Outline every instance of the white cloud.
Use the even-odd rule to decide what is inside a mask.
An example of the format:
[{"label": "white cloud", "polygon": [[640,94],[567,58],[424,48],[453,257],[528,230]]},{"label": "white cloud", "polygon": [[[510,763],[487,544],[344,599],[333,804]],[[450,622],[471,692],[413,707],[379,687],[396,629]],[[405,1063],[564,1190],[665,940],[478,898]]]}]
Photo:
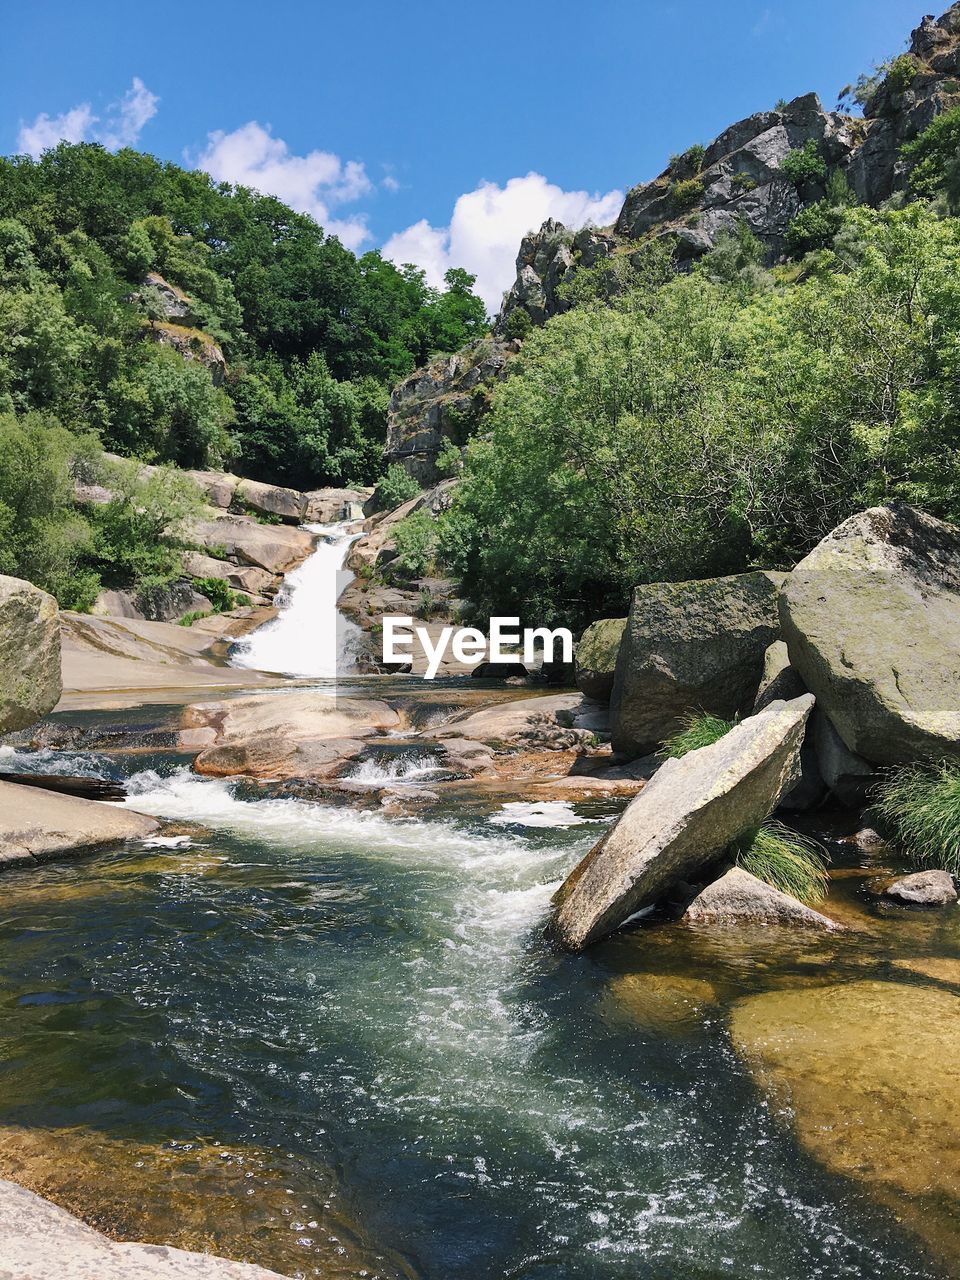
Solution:
[{"label": "white cloud", "polygon": [[62,141],[74,143],[87,140],[98,141],[111,150],[135,145],[144,126],[156,113],[159,98],[148,89],[138,77],[134,77],[130,87],[121,100],[110,105],[103,120],[95,114],[89,103],[82,103],[56,117],[42,112],[29,124],[21,124],[17,140],[17,151],[38,158],[43,151]]},{"label": "white cloud", "polygon": [[285,141],[272,135],[269,128],[252,121],[229,133],[219,131],[208,134],[207,146],[196,162],[216,180],[247,186],[277,197],[299,211],[310,214],[331,234],[337,235],[348,248],[355,249],[370,237],[364,214],[339,219],[330,216],[332,207],[354,201],[374,190],[362,163],[354,161],[343,162],[336,154],[317,150],[301,156],[291,153]]},{"label": "white cloud", "polygon": [[602,195],[565,191],[533,171],[525,176],[512,178],[502,187],[487,181],[457,199],[449,226],[438,228],[423,220],[392,236],[383,247],[383,255],[399,263],[410,262],[423,268],[430,283],[441,286],[444,273],[450,266],[461,266],[477,276],[476,290],[491,312],[499,308],[503,293],[514,282],[515,260],[522,236],[553,216],[572,229],[591,223],[604,226],[615,220],[623,201],[623,193],[615,190]]}]

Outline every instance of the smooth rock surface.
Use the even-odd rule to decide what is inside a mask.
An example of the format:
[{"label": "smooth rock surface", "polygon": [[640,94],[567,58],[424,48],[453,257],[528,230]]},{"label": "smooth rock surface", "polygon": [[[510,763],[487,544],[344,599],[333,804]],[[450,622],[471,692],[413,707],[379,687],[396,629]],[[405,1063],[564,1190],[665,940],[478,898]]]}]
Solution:
[{"label": "smooth rock surface", "polygon": [[304,495],[299,491],[290,488],[268,484],[248,479],[240,479],[237,484],[236,495],[246,508],[260,514],[277,516],[287,521],[296,523],[301,519],[304,507]]},{"label": "smooth rock surface", "polygon": [[145,837],[157,829],[159,824],[154,818],[107,804],[35,788],[0,782],[0,868],[26,865],[106,844]]},{"label": "smooth rock surface", "polygon": [[683,919],[690,923],[738,924],[744,921],[772,925],[784,925],[831,930],[841,928],[838,924],[805,904],[796,898],[773,887],[739,867],[733,867],[721,877],[704,888],[688,906]]},{"label": "smooth rock surface", "polygon": [[10,1181],[0,1181],[0,1280],[281,1280],[277,1273],[257,1266],[230,1261],[207,1254],[187,1252],[167,1246],[114,1242],[57,1205]]},{"label": "smooth rock surface", "polygon": [[263,525],[243,517],[226,515],[190,521],[184,535],[187,540],[210,551],[216,551],[234,558],[244,563],[257,566],[274,574],[285,573],[303,561],[313,549],[314,537],[305,530],[279,525]]},{"label": "smooth rock surface", "polygon": [[926,870],[899,878],[885,888],[885,896],[906,903],[927,906],[941,906],[957,902],[958,896],[956,884],[952,875],[942,870]]},{"label": "smooth rock surface", "polygon": [[818,771],[826,787],[840,803],[849,807],[860,807],[866,802],[869,791],[876,778],[876,771],[870,763],[850,750],[843,741],[828,716],[818,707],[812,716],[810,737]]},{"label": "smooth rock surface", "polygon": [[576,684],[585,696],[596,701],[608,702],[612,693],[618,653],[627,618],[602,619],[592,624],[585,630],[575,648]]},{"label": "smooth rock surface", "polygon": [[20,579],[0,574],[0,734],[29,726],[53,709],[61,695],[61,655],[58,607],[53,596]]},{"label": "smooth rock surface", "polygon": [[619,651],[611,700],[611,731],[614,750],[641,756],[653,750],[679,727],[685,714],[702,711],[728,719],[751,709],[763,672],[764,654],[778,636],[777,597],[783,575],[758,572],[692,582],[655,584],[636,588]]},{"label": "smooth rock surface", "polygon": [[960,530],[910,507],[876,507],[850,518],[821,541],[789,576],[780,601],[781,622],[792,661],[849,750],[874,764],[887,765],[960,752]]},{"label": "smooth rock surface", "polygon": [[538,696],[498,703],[450,722],[437,731],[436,738],[454,737],[483,742],[492,741],[510,742],[529,737],[544,729],[559,729],[563,727],[557,716],[567,714],[574,716],[582,709],[583,699],[579,693]]},{"label": "smooth rock surface", "polygon": [[620,927],[633,913],[656,903],[678,882],[691,880],[740,835],[762,823],[798,777],[800,746],[814,699],[807,695],[788,703],[778,702],[738,725],[717,742],[678,759],[667,760],[606,835],[573,871],[558,894],[554,930],[562,946],[577,951]]}]

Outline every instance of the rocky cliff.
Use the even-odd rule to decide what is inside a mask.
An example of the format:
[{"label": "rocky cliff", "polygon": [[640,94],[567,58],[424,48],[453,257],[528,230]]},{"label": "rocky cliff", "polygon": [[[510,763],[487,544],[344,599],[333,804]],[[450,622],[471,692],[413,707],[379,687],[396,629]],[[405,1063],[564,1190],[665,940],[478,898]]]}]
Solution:
[{"label": "rocky cliff", "polygon": [[[667,242],[680,266],[694,262],[714,246],[720,234],[745,224],[762,244],[769,264],[783,256],[789,224],[801,210],[825,198],[831,175],[842,174],[857,199],[874,207],[907,188],[908,169],[900,150],[942,112],[960,104],[960,3],[954,4],[941,18],[925,17],[912,34],[908,52],[896,58],[865,100],[862,117],[824,109],[816,94],[805,95],[732,125],[707,146],[695,146],[673,160],[660,175],[629,190],[613,228],[570,230],[552,219],[523,238],[517,259],[517,275],[497,319],[493,337],[414,374],[396,389],[390,404],[386,460],[400,462],[423,484],[436,479],[436,456],[447,438],[458,444],[475,429],[486,409],[490,384],[506,375],[509,359],[525,332],[571,305],[565,295],[577,272],[605,260],[627,259],[652,242]],[[806,150],[814,164],[800,167],[787,159]]]}]

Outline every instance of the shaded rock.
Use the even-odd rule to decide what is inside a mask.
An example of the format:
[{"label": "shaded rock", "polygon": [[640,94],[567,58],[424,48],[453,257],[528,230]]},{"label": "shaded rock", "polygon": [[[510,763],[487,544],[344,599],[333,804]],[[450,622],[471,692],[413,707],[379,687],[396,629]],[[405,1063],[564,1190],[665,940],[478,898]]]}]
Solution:
[{"label": "shaded rock", "polygon": [[573,871],[558,894],[554,925],[556,935],[564,947],[577,951],[618,928],[634,913],[659,901],[677,884],[693,879],[739,836],[762,823],[798,777],[800,745],[814,699],[808,694],[789,703],[774,703],[758,715],[742,722],[717,742],[678,759],[667,760],[617,822]]},{"label": "shaded rock", "polygon": [[899,878],[885,888],[885,895],[901,902],[925,906],[941,906],[954,903],[958,900],[957,888],[953,876],[943,870],[926,870]]},{"label": "shaded rock", "polygon": [[873,766],[868,762],[848,749],[827,715],[818,706],[811,721],[811,736],[817,767],[826,787],[841,803],[850,807],[859,807],[864,804],[876,775]]},{"label": "shaded rock", "polygon": [[285,573],[303,561],[314,548],[314,537],[306,531],[282,526],[266,526],[238,516],[222,516],[190,521],[184,533],[185,539],[209,551],[221,551],[223,556],[234,557],[243,563],[260,567],[274,574]]},{"label": "shaded rock", "polygon": [[51,595],[18,578],[0,575],[0,734],[26,727],[43,717],[56,706],[61,694],[61,648],[59,615],[56,601]]},{"label": "shaded rock", "polygon": [[575,648],[575,677],[578,688],[589,698],[602,702],[609,702],[612,693],[617,659],[622,637],[628,621],[624,619],[602,619],[590,625],[584,632]]},{"label": "shaded rock", "polygon": [[735,924],[745,922],[834,930],[841,928],[837,923],[811,908],[793,896],[780,891],[739,867],[733,867],[717,880],[706,886],[688,906],[682,919],[691,923]]},{"label": "shaded rock", "polygon": [[955,755],[960,749],[960,530],[910,507],[876,507],[850,518],[825,538],[790,574],[780,601],[781,622],[792,661],[848,749],[873,764],[895,764],[930,756]]},{"label": "shaded rock", "polygon": [[34,788],[24,788],[11,783],[0,782],[0,869],[31,864],[98,846],[149,835],[159,826],[155,819],[126,809],[119,809],[98,802]]},{"label": "shaded rock", "polygon": [[100,592],[91,611],[94,616],[123,618],[165,622],[177,621],[188,613],[212,611],[213,605],[209,599],[197,591],[186,581],[159,584],[141,589],[108,590]]},{"label": "shaded rock", "polygon": [[278,1273],[253,1265],[234,1262],[203,1253],[188,1252],[166,1246],[114,1242],[65,1210],[13,1182],[1,1181],[0,1192],[0,1274],[32,1280],[282,1280]]},{"label": "shaded rock", "polygon": [[247,479],[239,479],[236,488],[236,498],[252,511],[264,515],[276,515],[289,522],[298,523],[302,517],[305,504],[304,495],[299,491],[289,488],[267,484]]},{"label": "shaded rock", "polygon": [[635,590],[617,661],[611,703],[611,728],[614,750],[637,755],[648,754],[680,726],[683,716],[693,711],[703,711],[729,719],[750,709],[761,679],[765,652],[778,635],[777,598],[783,575],[758,572],[693,582],[642,586]]},{"label": "shaded rock", "polygon": [[956,1142],[955,1100],[960,1094],[960,997],[941,989],[904,983],[859,981],[846,984],[764,993],[736,1003],[731,1015],[731,1032],[734,1043],[794,1129],[802,1146],[833,1173],[865,1182],[876,1197],[945,1258],[958,1256],[960,1223],[955,1211],[960,1191],[960,1144]]},{"label": "shaded rock", "polygon": [[195,552],[186,552],[183,556],[183,569],[189,576],[199,578],[214,578],[224,581],[233,588],[254,595],[259,595],[274,588],[278,581],[278,576],[264,569],[254,566],[241,566]]},{"label": "shaded rock", "polygon": [[769,646],[764,655],[762,676],[753,707],[754,713],[764,709],[770,702],[778,700],[790,700],[800,696],[807,691],[799,674],[791,665],[786,644],[780,639]]}]

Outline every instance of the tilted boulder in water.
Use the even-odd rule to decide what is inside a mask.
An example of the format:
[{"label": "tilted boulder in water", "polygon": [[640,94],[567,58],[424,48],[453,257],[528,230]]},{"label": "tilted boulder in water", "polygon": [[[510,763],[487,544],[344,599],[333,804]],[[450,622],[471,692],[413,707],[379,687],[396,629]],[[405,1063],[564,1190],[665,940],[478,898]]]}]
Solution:
[{"label": "tilted boulder in water", "polygon": [[887,886],[885,890],[886,896],[905,903],[924,906],[941,906],[956,902],[958,897],[957,887],[952,874],[942,870],[926,870],[899,878]]},{"label": "tilted boulder in water", "polygon": [[591,624],[582,634],[575,651],[576,683],[585,696],[596,701],[607,702],[611,697],[618,654],[627,619],[600,619]]},{"label": "tilted boulder in water", "polygon": [[907,506],[872,508],[848,519],[819,543],[788,577],[780,602],[781,621],[791,660],[848,749],[874,764],[894,764],[960,751],[960,530]]},{"label": "tilted boulder in water", "polygon": [[733,867],[717,880],[706,886],[688,906],[683,919],[689,923],[733,923],[753,922],[768,925],[789,925],[835,931],[843,926],[814,910],[796,898],[775,888],[739,867]]},{"label": "tilted boulder in water", "polygon": [[61,652],[59,615],[56,601],[51,595],[20,579],[0,575],[0,733],[27,727],[55,708],[61,694]]},{"label": "tilted boulder in water", "polygon": [[703,711],[726,718],[750,711],[763,673],[764,656],[769,645],[778,638],[777,596],[784,575],[756,572],[706,580],[641,586],[636,589],[619,650],[611,702],[611,727],[614,750],[643,755],[654,749],[678,727],[686,713]]},{"label": "tilted boulder in water", "polygon": [[789,702],[777,702],[735,727],[716,743],[665,763],[605,836],[571,873],[558,895],[553,929],[563,946],[576,951],[618,929],[633,913],[657,903],[677,884],[694,878],[737,838],[762,823],[799,776],[799,754],[805,726],[814,702],[810,694]]}]

